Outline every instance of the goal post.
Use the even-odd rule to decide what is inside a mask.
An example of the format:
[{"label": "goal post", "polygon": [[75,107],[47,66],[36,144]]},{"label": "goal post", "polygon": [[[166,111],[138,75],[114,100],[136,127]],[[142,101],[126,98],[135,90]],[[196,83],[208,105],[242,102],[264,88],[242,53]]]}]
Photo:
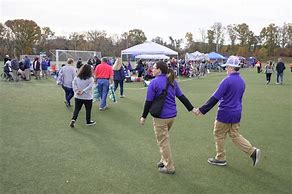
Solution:
[{"label": "goal post", "polygon": [[87,62],[90,58],[94,58],[96,55],[100,60],[101,56],[101,52],[93,51],[89,51],[71,50],[58,50],[60,49],[56,50],[56,66],[59,68],[62,64],[66,64],[66,62],[68,58],[71,58],[76,62],[80,57],[82,61],[82,63],[87,63]]}]

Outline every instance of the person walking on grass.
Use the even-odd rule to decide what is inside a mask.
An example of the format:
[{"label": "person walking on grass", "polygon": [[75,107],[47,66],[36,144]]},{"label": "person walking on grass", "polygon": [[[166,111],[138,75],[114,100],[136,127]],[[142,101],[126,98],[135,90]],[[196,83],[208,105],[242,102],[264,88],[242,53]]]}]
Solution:
[{"label": "person walking on grass", "polygon": [[113,66],[114,74],[113,78],[114,82],[114,91],[116,91],[118,87],[119,84],[120,86],[120,97],[122,98],[126,97],[124,95],[124,86],[123,88],[125,78],[124,69],[122,65],[122,63],[121,58],[117,58]]},{"label": "person walking on grass", "polygon": [[102,58],[102,62],[97,67],[96,65],[94,76],[95,74],[95,79],[97,83],[97,89],[98,91],[101,95],[101,101],[99,109],[100,111],[104,111],[108,108],[107,107],[106,101],[109,90],[109,85],[113,83],[113,72],[112,65],[111,67],[108,63],[108,59],[106,58]]},{"label": "person walking on grass", "polygon": [[227,164],[224,147],[227,134],[230,136],[234,144],[240,149],[247,154],[252,158],[253,166],[256,166],[260,160],[261,150],[257,148],[252,146],[250,142],[243,137],[239,132],[242,108],[242,99],[245,89],[245,82],[241,76],[239,72],[240,66],[239,67],[240,61],[236,56],[231,56],[223,66],[226,66],[227,76],[222,80],[217,89],[206,103],[198,109],[196,111],[196,115],[205,114],[214,107],[219,100],[219,105],[216,119],[214,125],[214,129],[213,134],[214,134],[216,149],[216,156],[207,160],[210,164],[222,166],[226,166]]},{"label": "person walking on grass", "polygon": [[175,79],[175,75],[173,70],[168,68],[166,62],[160,61],[153,65],[153,75],[156,76],[150,83],[147,89],[147,94],[145,103],[143,113],[140,119],[140,124],[143,125],[148,114],[151,106],[156,97],[162,93],[164,89],[166,89],[167,94],[161,113],[159,117],[153,117],[153,122],[154,130],[158,146],[159,146],[161,156],[161,160],[157,164],[158,169],[160,173],[173,174],[175,173],[175,169],[172,157],[170,145],[169,135],[169,131],[173,124],[177,113],[176,107],[175,96],[184,104],[188,111],[195,113],[195,109],[189,101],[184,95]]},{"label": "person walking on grass", "polygon": [[61,84],[63,89],[65,93],[65,100],[64,102],[68,108],[69,107],[71,106],[71,100],[74,95],[73,87],[72,86],[72,82],[76,74],[77,69],[73,66],[74,61],[72,58],[68,58],[67,63],[65,66],[63,66],[59,72],[58,80],[57,82]]},{"label": "person walking on grass", "polygon": [[274,66],[272,61],[268,61],[267,65],[265,67],[266,80],[266,84],[269,84],[271,80],[271,76],[274,71]]},{"label": "person walking on grass", "polygon": [[95,125],[96,123],[97,122],[91,120],[91,113],[93,96],[92,91],[94,80],[92,76],[92,72],[91,65],[85,64],[83,65],[82,65],[77,75],[72,82],[75,100],[75,105],[73,114],[72,119],[70,125],[70,127],[74,128],[75,127],[75,123],[78,117],[78,115],[81,109],[83,104],[84,104],[86,112],[86,125],[90,126],[91,125]]},{"label": "person walking on grass", "polygon": [[276,84],[281,84],[282,86],[283,82],[284,70],[286,69],[285,65],[282,60],[282,58],[280,58],[279,57],[278,62],[276,66],[277,75],[276,80],[277,80]]}]

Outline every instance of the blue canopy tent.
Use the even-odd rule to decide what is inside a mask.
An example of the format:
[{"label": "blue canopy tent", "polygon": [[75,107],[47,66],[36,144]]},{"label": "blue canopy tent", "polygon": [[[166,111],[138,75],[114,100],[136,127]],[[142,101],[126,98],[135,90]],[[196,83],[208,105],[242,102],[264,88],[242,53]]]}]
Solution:
[{"label": "blue canopy tent", "polygon": [[247,60],[247,64],[249,65],[253,65],[254,66],[256,64],[257,60],[255,57],[248,57]]},{"label": "blue canopy tent", "polygon": [[210,60],[214,60],[225,59],[225,57],[220,54],[215,52],[212,52],[208,54],[208,56]]}]

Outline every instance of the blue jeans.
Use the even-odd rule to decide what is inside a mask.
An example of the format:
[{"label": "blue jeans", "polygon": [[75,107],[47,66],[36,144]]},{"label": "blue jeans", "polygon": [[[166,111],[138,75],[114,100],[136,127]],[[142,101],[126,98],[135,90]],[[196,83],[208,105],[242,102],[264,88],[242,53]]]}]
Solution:
[{"label": "blue jeans", "polygon": [[73,88],[69,88],[62,85],[63,90],[64,88],[65,94],[65,98],[66,102],[70,105],[70,101],[74,95],[74,93]]},{"label": "blue jeans", "polygon": [[97,82],[97,87],[98,91],[101,95],[101,101],[100,108],[105,108],[106,106],[106,102],[107,96],[109,89],[109,80],[107,79],[98,79]]},{"label": "blue jeans", "polygon": [[283,82],[283,72],[281,73],[277,73],[277,83],[278,83],[282,84]]}]

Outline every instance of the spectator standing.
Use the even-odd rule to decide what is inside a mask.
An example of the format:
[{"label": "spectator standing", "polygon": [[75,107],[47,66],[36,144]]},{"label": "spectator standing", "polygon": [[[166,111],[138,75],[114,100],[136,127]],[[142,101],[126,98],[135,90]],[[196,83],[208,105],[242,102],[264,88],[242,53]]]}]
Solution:
[{"label": "spectator standing", "polygon": [[48,77],[48,62],[46,58],[42,58],[41,67],[42,73],[42,77],[43,79],[47,79]]},{"label": "spectator standing", "polygon": [[282,58],[279,58],[278,61],[277,66],[276,64],[277,77],[276,81],[277,80],[276,84],[283,84],[283,81],[284,71],[286,68],[284,62],[283,64]]},{"label": "spectator standing", "polygon": [[142,61],[143,60],[139,60],[135,69],[136,70],[138,71],[138,78],[142,77],[142,75],[144,71],[144,67]]},{"label": "spectator standing", "polygon": [[78,72],[77,76],[73,79],[73,88],[75,95],[74,94],[75,100],[75,105],[73,114],[72,119],[70,125],[73,128],[77,119],[79,113],[83,105],[84,104],[86,112],[86,125],[90,126],[91,125],[95,125],[96,123],[97,122],[91,120],[91,113],[93,96],[92,91],[94,80],[92,76],[92,70],[91,65],[87,64],[86,64],[82,66]]},{"label": "spectator standing", "polygon": [[23,64],[24,62],[24,66],[25,78],[26,82],[27,81],[31,80],[31,69],[30,71],[31,62],[29,58],[27,57],[29,56],[25,56],[24,60]]},{"label": "spectator standing", "polygon": [[261,71],[262,65],[260,61],[257,61],[256,65],[255,65],[257,69],[257,73],[260,73]]},{"label": "spectator standing", "polygon": [[124,95],[124,86],[123,88],[125,78],[124,69],[122,65],[122,63],[121,58],[117,58],[113,66],[114,74],[113,78],[114,82],[114,91],[116,91],[118,87],[119,84],[120,88],[120,97],[122,98],[126,97]]},{"label": "spectator standing", "polygon": [[82,60],[83,59],[79,58],[76,65],[77,70],[79,70],[83,64],[82,65]]},{"label": "spectator standing", "polygon": [[33,63],[33,67],[35,76],[35,79],[40,79],[40,62],[38,57],[36,57]]},{"label": "spectator standing", "polygon": [[12,59],[11,62],[12,76],[14,81],[18,82],[19,80],[18,72],[19,68],[19,63],[16,57]]},{"label": "spectator standing", "polygon": [[99,110],[102,111],[106,110],[107,106],[106,101],[109,89],[109,85],[113,83],[113,71],[112,66],[108,65],[107,62],[108,62],[107,58],[102,58],[102,62],[95,68],[95,80],[97,83],[97,89],[98,91],[101,95],[101,101],[100,105]]}]

